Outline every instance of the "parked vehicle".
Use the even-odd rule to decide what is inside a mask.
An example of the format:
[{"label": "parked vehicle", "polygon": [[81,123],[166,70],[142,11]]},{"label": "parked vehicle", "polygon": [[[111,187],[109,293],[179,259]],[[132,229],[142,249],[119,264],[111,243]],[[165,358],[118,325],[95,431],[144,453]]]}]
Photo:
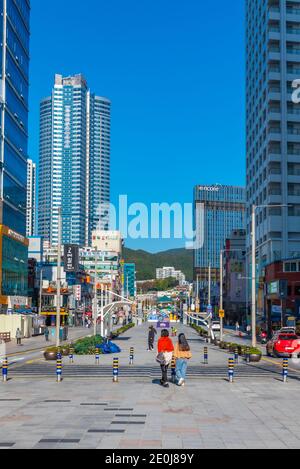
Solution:
[{"label": "parked vehicle", "polygon": [[221,329],[220,322],[218,321],[212,321],[212,325],[211,327],[213,331],[220,331]]},{"label": "parked vehicle", "polygon": [[295,333],[281,333],[278,335],[274,335],[272,339],[267,343],[266,350],[268,356],[281,357],[286,357],[290,358],[293,354],[297,352],[300,357],[300,340]]}]

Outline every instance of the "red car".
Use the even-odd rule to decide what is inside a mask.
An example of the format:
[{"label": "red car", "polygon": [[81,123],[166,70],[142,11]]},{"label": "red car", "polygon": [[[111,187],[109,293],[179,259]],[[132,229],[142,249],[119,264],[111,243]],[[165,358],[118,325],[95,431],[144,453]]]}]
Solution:
[{"label": "red car", "polygon": [[267,355],[268,356],[282,357],[286,357],[290,358],[293,354],[298,352],[299,357],[300,355],[300,341],[299,337],[295,334],[291,333],[282,333],[278,334],[275,334],[272,339],[268,342],[266,347]]}]

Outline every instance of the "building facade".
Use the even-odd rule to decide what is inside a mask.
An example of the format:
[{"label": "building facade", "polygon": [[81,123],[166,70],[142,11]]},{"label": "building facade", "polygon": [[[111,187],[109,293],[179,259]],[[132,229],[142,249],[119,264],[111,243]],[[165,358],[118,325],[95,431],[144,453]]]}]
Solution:
[{"label": "building facade", "polygon": [[227,321],[233,324],[237,322],[241,325],[247,322],[249,312],[248,307],[248,276],[246,266],[246,230],[234,230],[228,239],[226,239],[223,258],[223,266],[224,270],[223,275],[223,296],[225,315]]},{"label": "building facade", "polygon": [[225,241],[235,229],[243,229],[245,226],[245,212],[246,206],[245,189],[242,187],[214,185],[212,186],[196,186],[194,190],[194,214],[196,237],[196,248],[194,252],[194,279],[199,281],[199,283],[202,287],[208,282],[209,270],[211,266],[212,283],[218,283],[220,276],[220,252],[224,247]]},{"label": "building facade", "polygon": [[27,166],[27,200],[26,223],[26,237],[30,237],[34,236],[35,232],[36,214],[36,164],[32,160],[28,159]]},{"label": "building facade", "polygon": [[[258,1],[246,0],[247,69],[246,88],[247,148],[247,219],[248,251],[250,247],[251,221],[251,209],[253,205],[264,206],[256,210],[256,223],[257,249],[260,273],[265,266],[281,260],[300,257],[300,105],[292,101],[292,82],[300,77],[300,0],[262,0]],[[266,207],[266,205],[281,205],[285,207]]]},{"label": "building facade", "polygon": [[110,191],[109,183],[110,179],[110,102],[104,98],[97,97],[89,91],[85,78],[81,75],[66,77],[56,74],[54,87],[51,96],[42,100],[40,108],[40,146],[38,228],[39,235],[50,242],[50,245],[58,245],[58,208],[62,206],[62,243],[76,244],[82,246],[91,240],[92,228],[96,228],[97,224],[103,228],[108,228],[108,217],[103,206],[109,203]]},{"label": "building facade", "polygon": [[[1,244],[0,249],[2,256],[0,268],[1,282],[1,308],[4,313],[14,302],[14,296],[20,301],[27,302],[27,281],[24,277],[24,265],[27,270],[26,219],[27,156],[28,132],[28,101],[29,79],[29,49],[30,27],[30,0],[4,0],[0,3],[1,21],[1,92],[1,119],[0,168],[0,216]],[[14,255],[17,248],[18,256]]]}]

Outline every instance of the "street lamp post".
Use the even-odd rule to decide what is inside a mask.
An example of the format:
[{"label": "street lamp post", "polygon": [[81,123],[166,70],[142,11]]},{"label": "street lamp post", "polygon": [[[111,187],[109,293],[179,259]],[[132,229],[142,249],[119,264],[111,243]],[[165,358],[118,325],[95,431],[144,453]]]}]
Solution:
[{"label": "street lamp post", "polygon": [[252,230],[251,234],[252,240],[252,293],[252,307],[251,309],[252,313],[251,317],[252,337],[252,347],[256,347],[257,343],[256,336],[256,212],[257,206],[253,205],[252,210]]},{"label": "street lamp post", "polygon": [[58,207],[58,236],[57,259],[57,288],[56,303],[57,301],[56,310],[56,346],[59,347],[60,343],[60,329],[61,307],[61,257],[62,235],[62,211],[61,207]]},{"label": "street lamp post", "polygon": [[224,327],[223,320],[223,313],[221,316],[221,311],[223,311],[223,250],[221,250],[220,255],[220,340],[222,343],[223,339],[223,325]]}]

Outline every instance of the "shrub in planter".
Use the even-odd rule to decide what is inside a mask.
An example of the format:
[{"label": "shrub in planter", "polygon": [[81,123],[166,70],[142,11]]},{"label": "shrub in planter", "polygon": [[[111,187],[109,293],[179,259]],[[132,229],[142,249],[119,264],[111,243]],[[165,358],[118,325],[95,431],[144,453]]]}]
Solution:
[{"label": "shrub in planter", "polygon": [[[250,362],[258,362],[260,361],[262,357],[262,353],[259,349],[250,347],[252,348],[249,349],[250,355]],[[247,357],[247,348],[245,348],[244,354],[245,356],[245,360]]]},{"label": "shrub in planter", "polygon": [[70,350],[69,346],[59,347],[59,348],[52,346],[54,347],[49,347],[45,350],[44,354],[44,358],[48,361],[53,361],[57,359],[57,355],[59,351],[62,355],[63,356],[68,356],[69,354],[69,350]]}]

